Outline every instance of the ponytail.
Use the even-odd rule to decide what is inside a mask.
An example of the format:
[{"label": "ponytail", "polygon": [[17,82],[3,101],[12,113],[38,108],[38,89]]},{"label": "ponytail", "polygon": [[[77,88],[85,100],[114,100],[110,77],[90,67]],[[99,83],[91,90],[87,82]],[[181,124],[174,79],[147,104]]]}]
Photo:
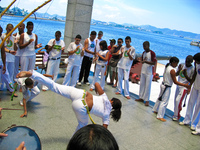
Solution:
[{"label": "ponytail", "polygon": [[171,57],[169,61],[170,62],[166,64],[165,68],[167,68],[171,63],[175,62],[179,63],[179,59],[176,57]]},{"label": "ponytail", "polygon": [[122,105],[120,100],[116,98],[112,98],[111,100],[113,103],[112,104],[112,108],[113,106],[111,113],[111,118],[115,121],[117,122],[117,120],[118,122],[121,117],[121,107]]}]

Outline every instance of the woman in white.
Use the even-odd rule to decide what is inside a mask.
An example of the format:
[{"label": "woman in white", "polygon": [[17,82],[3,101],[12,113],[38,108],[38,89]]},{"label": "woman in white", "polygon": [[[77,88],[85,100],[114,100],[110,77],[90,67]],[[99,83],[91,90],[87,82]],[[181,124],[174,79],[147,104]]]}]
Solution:
[{"label": "woman in white", "polygon": [[[110,117],[115,121],[119,120],[121,116],[121,107],[122,105],[120,100],[116,98],[111,98],[113,99],[109,100],[106,94],[102,89],[99,83],[95,83],[95,90],[99,95],[100,96],[95,96],[88,92],[82,89],[78,89],[70,86],[61,85],[56,83],[52,80],[33,70],[31,71],[24,71],[20,72],[17,76],[17,78],[28,77],[32,78],[33,80],[38,82],[48,87],[52,91],[65,97],[72,100],[72,107],[74,111],[78,121],[78,125],[76,129],[76,131],[81,128],[87,125],[88,123],[88,111],[92,114],[101,118],[102,118],[103,125],[106,129],[107,128],[109,123]],[[32,86],[29,86],[29,88],[33,88],[33,84]]]},{"label": "woman in white", "polygon": [[109,56],[109,52],[108,54],[109,51],[107,49],[107,45],[106,41],[102,40],[104,41],[102,41],[99,43],[101,51],[100,49],[99,52],[96,53],[97,56],[99,56],[94,59],[98,59],[97,62],[95,71],[95,75],[91,86],[90,91],[93,91],[95,87],[94,85],[97,81],[99,76],[100,71],[101,73],[101,79],[100,84],[102,89],[104,90],[105,83],[106,67]]},{"label": "woman in white", "polygon": [[80,67],[82,63],[82,61],[84,54],[83,45],[79,42],[81,41],[81,37],[82,36],[78,35],[75,37],[75,41],[70,43],[67,49],[68,55],[69,55],[68,60],[69,63],[68,64],[66,73],[63,81],[63,85],[71,86],[75,87],[78,77],[79,77]]},{"label": "woman in white", "polygon": [[174,83],[180,86],[183,86],[189,89],[190,87],[190,85],[178,82],[176,79],[176,74],[175,69],[177,66],[179,62],[179,59],[176,57],[172,57],[171,59],[170,57],[169,63],[166,64],[165,69],[163,76],[163,81],[160,87],[160,93],[158,98],[153,108],[153,112],[157,114],[157,119],[162,121],[165,122],[166,120],[164,118],[165,111],[169,101],[171,89],[172,84]]}]

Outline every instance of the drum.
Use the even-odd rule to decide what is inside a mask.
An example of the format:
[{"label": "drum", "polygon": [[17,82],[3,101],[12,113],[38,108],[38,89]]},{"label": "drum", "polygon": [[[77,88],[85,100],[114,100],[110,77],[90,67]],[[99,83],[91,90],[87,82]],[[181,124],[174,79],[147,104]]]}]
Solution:
[{"label": "drum", "polygon": [[2,132],[8,134],[8,136],[6,137],[1,137],[0,140],[0,149],[3,150],[15,150],[20,144],[20,143],[24,141],[25,142],[25,146],[27,150],[41,150],[41,143],[39,138],[35,131],[25,126],[12,126]]}]

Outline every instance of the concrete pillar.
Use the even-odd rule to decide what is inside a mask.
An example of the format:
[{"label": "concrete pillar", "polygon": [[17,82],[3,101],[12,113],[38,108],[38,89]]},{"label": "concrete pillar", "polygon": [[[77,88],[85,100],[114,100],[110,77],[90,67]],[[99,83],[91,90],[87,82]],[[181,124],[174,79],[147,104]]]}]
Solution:
[{"label": "concrete pillar", "polygon": [[92,14],[93,0],[68,0],[67,12],[66,17],[65,31],[64,40],[67,48],[69,44],[73,41],[76,35],[79,34],[82,36],[82,40],[81,43],[83,44],[85,39],[89,37],[90,26],[91,18]]}]

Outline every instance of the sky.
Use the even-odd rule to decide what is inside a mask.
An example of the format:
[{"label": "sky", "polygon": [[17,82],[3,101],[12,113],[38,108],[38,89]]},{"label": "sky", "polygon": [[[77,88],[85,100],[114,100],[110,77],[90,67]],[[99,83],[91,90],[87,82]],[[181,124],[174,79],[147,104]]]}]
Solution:
[{"label": "sky", "polygon": [[[94,0],[93,7],[92,19],[108,22],[115,22],[120,24],[127,23],[135,25],[151,25],[160,28],[167,28],[185,31],[196,33],[200,34],[200,0]],[[66,16],[66,11],[68,0],[54,0],[38,11],[39,12],[53,14],[57,14],[62,16]],[[13,6],[17,6],[26,10],[31,11],[41,4],[47,0],[17,0]],[[0,6],[5,7],[9,5],[13,0],[0,0]]]}]

